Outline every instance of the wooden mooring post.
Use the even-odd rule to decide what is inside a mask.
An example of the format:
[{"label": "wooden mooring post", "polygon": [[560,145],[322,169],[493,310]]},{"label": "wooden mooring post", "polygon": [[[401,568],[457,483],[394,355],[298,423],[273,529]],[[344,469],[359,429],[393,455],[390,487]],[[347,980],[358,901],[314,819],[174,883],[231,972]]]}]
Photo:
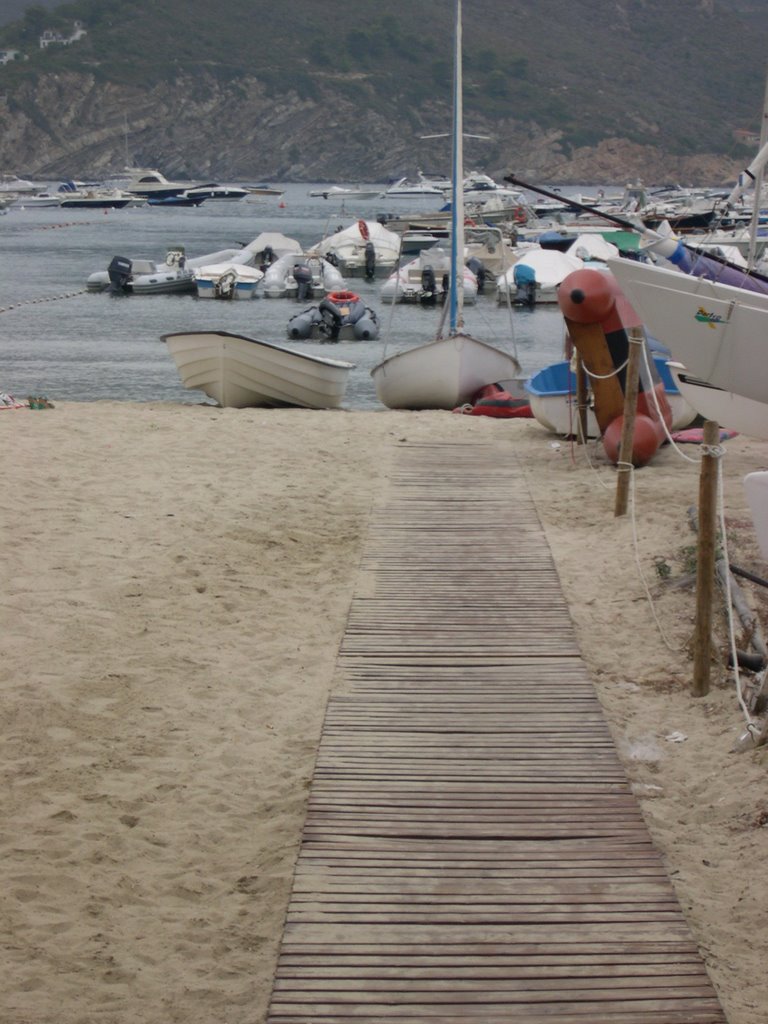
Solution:
[{"label": "wooden mooring post", "polygon": [[718,472],[717,461],[719,457],[715,450],[720,441],[719,424],[708,420],[703,427],[703,453],[701,463],[699,486],[698,533],[696,584],[696,611],[694,635],[692,696],[703,696],[709,693],[710,687],[711,657],[711,643],[715,581],[717,522]]},{"label": "wooden mooring post", "polygon": [[634,429],[637,410],[637,401],[639,389],[639,376],[640,360],[645,339],[642,328],[630,328],[628,332],[629,340],[629,349],[625,380],[624,397],[624,410],[619,455],[617,482],[614,511],[615,517],[625,515],[627,511],[629,488],[632,470],[633,456]]}]

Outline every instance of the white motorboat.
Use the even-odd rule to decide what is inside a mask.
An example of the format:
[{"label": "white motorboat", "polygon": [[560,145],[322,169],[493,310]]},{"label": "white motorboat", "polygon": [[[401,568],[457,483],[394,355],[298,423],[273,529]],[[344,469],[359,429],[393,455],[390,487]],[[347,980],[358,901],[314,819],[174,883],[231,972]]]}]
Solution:
[{"label": "white motorboat", "polygon": [[335,263],[344,277],[365,277],[369,279],[391,273],[400,256],[401,240],[400,235],[388,229],[376,221],[367,221],[361,219],[321,241],[313,248],[331,262]]},{"label": "white motorboat", "polygon": [[255,199],[267,197],[279,197],[284,194],[284,190],[280,188],[269,185],[265,183],[247,184],[244,186],[248,192],[247,200],[252,198]]},{"label": "white motorboat", "polygon": [[339,269],[325,258],[314,252],[305,254],[299,251],[281,256],[266,269],[262,290],[263,296],[267,298],[296,298],[300,301],[323,296],[329,292],[346,290],[346,282]]},{"label": "white motorboat", "polygon": [[375,366],[371,372],[379,399],[386,407],[401,409],[452,409],[471,401],[482,387],[496,382],[517,379],[520,374],[520,366],[514,356],[468,334],[463,325],[464,278],[460,273],[464,251],[464,212],[460,184],[463,180],[462,62],[462,0],[455,0],[455,17],[453,95],[451,249],[449,280],[449,333],[444,337],[439,329],[435,341],[394,354]]},{"label": "white motorboat", "polygon": [[689,373],[684,365],[675,361],[671,361],[667,364],[681,394],[692,408],[701,416],[716,423],[725,429],[732,430],[750,437],[768,440],[768,402],[745,398],[701,380]]},{"label": "white motorboat", "polygon": [[[435,245],[421,251],[418,256],[393,272],[382,285],[379,296],[384,303],[414,303],[429,304],[443,301],[449,293],[452,263],[451,250],[440,245]],[[462,263],[459,268],[464,305],[474,304],[478,293],[478,283],[476,275]]]},{"label": "white motorboat", "polygon": [[336,199],[345,200],[349,199],[358,200],[370,200],[382,197],[383,193],[382,188],[357,186],[343,186],[334,185],[324,188],[312,190],[308,193],[310,197],[323,198],[327,200]]},{"label": "white motorboat", "polygon": [[760,403],[768,402],[768,294],[752,290],[748,285],[761,283],[759,277],[752,283],[744,274],[744,288],[633,260],[614,258],[607,261],[623,292],[651,332],[671,351],[673,360],[682,364],[690,375],[702,383]]},{"label": "white motorboat", "polygon": [[138,198],[130,193],[119,188],[95,187],[80,188],[74,182],[68,181],[60,185],[58,191],[60,197],[58,205],[62,208],[69,209],[121,209],[135,204]]},{"label": "white motorboat", "polygon": [[343,400],[349,374],[355,365],[349,362],[319,357],[269,342],[223,331],[203,331],[170,333],[163,336],[185,388],[201,390],[223,407],[235,408],[292,406],[319,409],[339,408]]},{"label": "white motorboat", "polygon": [[130,168],[131,179],[125,186],[125,191],[135,196],[143,197],[153,205],[181,205],[196,206],[206,201],[215,200],[237,201],[244,198],[249,194],[247,189],[232,185],[223,185],[213,182],[192,182],[170,181],[157,169]]},{"label": "white motorboat", "polygon": [[391,199],[437,199],[442,203],[445,199],[444,186],[424,180],[412,182],[406,178],[402,178],[386,189],[383,197]]},{"label": "white motorboat", "polygon": [[16,197],[13,201],[13,206],[18,208],[25,209],[48,208],[59,207],[61,203],[61,194],[57,192],[42,191],[37,193],[27,193]]}]

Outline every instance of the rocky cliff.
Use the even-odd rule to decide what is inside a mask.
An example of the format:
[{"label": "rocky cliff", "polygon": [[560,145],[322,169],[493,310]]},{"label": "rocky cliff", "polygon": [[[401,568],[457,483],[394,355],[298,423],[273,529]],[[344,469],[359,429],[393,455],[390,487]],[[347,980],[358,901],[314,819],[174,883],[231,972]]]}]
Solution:
[{"label": "rocky cliff", "polygon": [[[205,75],[179,78],[146,91],[102,81],[82,72],[46,74],[25,82],[13,96],[0,98],[0,169],[40,178],[120,175],[126,164],[159,166],[168,175],[226,180],[339,181],[384,181],[397,175],[414,175],[418,167],[448,169],[448,143],[444,140],[424,141],[421,136],[450,121],[448,108],[437,103],[416,112],[377,112],[356,101],[353,75],[341,91],[334,82],[323,85],[311,99],[289,89],[279,95],[270,95],[258,79],[245,77],[227,84]],[[498,178],[509,172],[536,182],[623,184],[637,177],[648,183],[717,184],[731,182],[753,154],[746,148],[741,159],[712,154],[678,157],[651,146],[613,137],[594,146],[572,149],[563,145],[561,133],[508,117],[473,125],[473,132],[493,134],[494,143],[467,142],[466,168],[480,167]]]}]

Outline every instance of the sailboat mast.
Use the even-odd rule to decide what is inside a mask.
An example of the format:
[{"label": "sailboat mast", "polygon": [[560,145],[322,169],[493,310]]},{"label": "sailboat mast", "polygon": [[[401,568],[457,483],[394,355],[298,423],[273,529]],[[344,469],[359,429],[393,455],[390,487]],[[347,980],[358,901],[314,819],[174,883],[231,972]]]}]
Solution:
[{"label": "sailboat mast", "polygon": [[456,0],[455,19],[455,36],[453,82],[452,180],[451,227],[451,263],[449,293],[449,334],[454,334],[463,328],[463,268],[464,246],[463,171],[463,118],[462,47],[462,7],[461,0]]}]

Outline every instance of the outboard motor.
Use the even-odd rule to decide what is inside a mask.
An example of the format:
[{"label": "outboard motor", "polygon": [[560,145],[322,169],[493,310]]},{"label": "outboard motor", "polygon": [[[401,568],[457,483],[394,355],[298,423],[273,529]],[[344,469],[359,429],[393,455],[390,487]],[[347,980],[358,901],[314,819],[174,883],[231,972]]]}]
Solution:
[{"label": "outboard motor", "polygon": [[297,300],[303,301],[312,296],[312,272],[309,266],[296,263],[293,268],[293,276],[297,283]]},{"label": "outboard motor", "polygon": [[372,281],[375,275],[376,263],[376,253],[374,243],[368,240],[365,245],[365,278]]},{"label": "outboard motor", "polygon": [[339,256],[332,250],[325,254],[325,259],[328,263],[337,268],[340,266]]},{"label": "outboard motor", "polygon": [[536,289],[535,272],[531,267],[515,264],[513,272],[513,276],[517,291],[514,304],[531,308],[535,307],[536,301]]},{"label": "outboard motor", "polygon": [[108,268],[109,286],[109,291],[116,294],[127,292],[127,285],[131,277],[132,271],[132,261],[128,258],[120,256],[115,256],[111,261]]},{"label": "outboard motor", "polygon": [[475,276],[477,280],[477,288],[478,294],[483,294],[486,278],[486,270],[482,261],[478,257],[474,256],[467,261],[467,266]]},{"label": "outboard motor", "polygon": [[342,316],[338,308],[332,302],[327,299],[323,299],[320,303],[318,308],[322,318],[318,325],[318,330],[328,341],[337,342],[339,339],[340,330],[342,325]]},{"label": "outboard motor", "polygon": [[434,304],[436,300],[437,287],[434,269],[430,264],[423,268],[421,276],[421,290],[420,301],[424,304]]}]

